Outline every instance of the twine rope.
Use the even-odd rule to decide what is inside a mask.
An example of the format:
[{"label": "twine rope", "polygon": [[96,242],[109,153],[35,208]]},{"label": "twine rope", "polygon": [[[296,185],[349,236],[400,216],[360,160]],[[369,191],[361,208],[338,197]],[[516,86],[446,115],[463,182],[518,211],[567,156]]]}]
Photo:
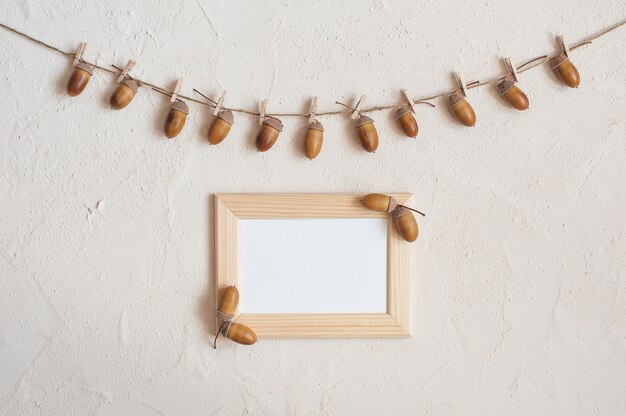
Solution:
[{"label": "twine rope", "polygon": [[[72,59],[76,56],[74,52],[68,52],[19,30],[0,22],[0,27],[37,44]],[[586,37],[568,48],[571,51],[590,44],[595,40],[625,25],[626,25],[626,19],[607,27],[602,30]],[[556,55],[544,55],[533,58],[520,65],[516,68],[518,73],[525,72],[542,64]],[[502,80],[507,75],[494,77],[485,81],[474,81],[467,84],[465,88],[470,89],[488,85]],[[397,108],[402,105],[396,104],[389,105],[378,105],[360,109],[358,113],[366,113],[375,112]],[[136,78],[128,77],[143,85],[149,87],[154,91],[170,96],[174,93],[158,86],[153,83]],[[177,97],[197,104],[214,108],[216,105],[213,100],[205,97],[208,101],[203,101],[177,93]],[[454,93],[457,89],[439,93],[416,100],[416,104],[433,100]],[[115,71],[109,67],[96,64],[81,59],[81,61],[93,66],[97,69],[119,76],[121,72],[118,67]],[[280,117],[299,117],[308,118],[311,114],[288,112],[286,113],[265,113],[269,116]],[[223,109],[259,117],[260,112],[237,108],[222,106]],[[345,110],[318,112],[315,116],[325,116],[345,114]],[[353,109],[350,106],[337,102],[337,104]]]}]

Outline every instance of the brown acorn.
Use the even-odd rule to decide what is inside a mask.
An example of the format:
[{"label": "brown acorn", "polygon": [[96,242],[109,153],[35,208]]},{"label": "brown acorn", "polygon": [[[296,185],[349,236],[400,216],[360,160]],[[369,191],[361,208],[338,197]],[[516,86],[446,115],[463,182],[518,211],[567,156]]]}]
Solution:
[{"label": "brown acorn", "polygon": [[464,125],[469,127],[474,126],[476,120],[476,116],[473,109],[462,93],[458,91],[456,91],[449,95],[449,109],[453,114],[457,120],[461,122]]},{"label": "brown acorn", "polygon": [[83,62],[81,62],[76,65],[67,85],[67,91],[69,95],[73,97],[77,96],[83,92],[87,85],[93,73],[94,66]]},{"label": "brown acorn", "polygon": [[522,111],[528,109],[529,105],[529,101],[527,97],[523,91],[515,85],[514,79],[510,76],[506,76],[497,86],[498,91],[499,95],[503,97],[516,109]]},{"label": "brown acorn", "polygon": [[412,109],[407,105],[401,107],[397,110],[395,114],[396,118],[400,123],[403,130],[407,137],[415,138],[418,133],[418,126],[416,121],[412,113]]},{"label": "brown acorn", "polygon": [[222,332],[225,337],[237,343],[245,345],[254,345],[257,341],[257,337],[255,333],[252,329],[245,325],[238,323],[234,322],[229,324],[222,326]]},{"label": "brown acorn", "polygon": [[188,115],[189,111],[187,104],[184,101],[176,100],[171,106],[164,127],[164,131],[167,137],[171,139],[177,136],[182,130],[185,124],[187,115]]},{"label": "brown acorn", "polygon": [[368,152],[375,152],[377,149],[379,141],[377,131],[375,127],[374,122],[371,118],[363,115],[359,115],[361,116],[356,120],[355,125],[362,147]]},{"label": "brown acorn", "polygon": [[322,125],[319,121],[315,120],[309,124],[307,130],[305,138],[305,153],[307,157],[311,160],[317,157],[321,150],[323,142],[323,135],[324,129]]},{"label": "brown acorn", "polygon": [[279,136],[280,132],[282,132],[283,126],[280,120],[274,117],[266,116],[262,126],[257,135],[255,142],[257,150],[261,152],[264,152],[270,149],[275,143]]},{"label": "brown acorn", "polygon": [[391,213],[399,206],[396,199],[390,196],[378,193],[372,193],[364,196],[362,202],[364,206],[375,211]]},{"label": "brown acorn", "polygon": [[110,99],[110,104],[113,109],[118,110],[123,108],[129,104],[132,101],[138,90],[138,86],[137,82],[131,79],[125,79],[117,88],[113,94]]},{"label": "brown acorn", "polygon": [[568,86],[572,88],[577,88],[580,83],[580,77],[579,73],[577,69],[569,59],[569,58],[562,53],[551,60],[551,64],[552,68],[561,80],[563,82]]},{"label": "brown acorn", "polygon": [[400,234],[405,240],[409,242],[413,242],[417,239],[418,235],[418,226],[415,218],[412,212],[407,208],[403,206],[399,206],[393,211],[394,221],[397,229]]},{"label": "brown acorn", "polygon": [[221,300],[217,310],[218,314],[218,318],[222,321],[227,321],[232,320],[237,309],[239,300],[239,293],[238,289],[234,286],[230,286],[225,289]]},{"label": "brown acorn", "polygon": [[221,110],[214,119],[211,124],[208,130],[208,139],[211,144],[215,145],[221,143],[227,136],[231,128],[234,123],[234,117],[232,111],[228,110]]}]

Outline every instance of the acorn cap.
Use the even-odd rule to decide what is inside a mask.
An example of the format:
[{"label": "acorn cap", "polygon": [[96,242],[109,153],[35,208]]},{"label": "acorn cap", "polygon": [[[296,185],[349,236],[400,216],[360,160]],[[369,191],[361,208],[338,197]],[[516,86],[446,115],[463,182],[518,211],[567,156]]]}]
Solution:
[{"label": "acorn cap", "polygon": [[374,120],[367,116],[361,115],[360,116],[355,122],[355,127],[360,127],[366,124],[369,124],[374,123]]},{"label": "acorn cap", "polygon": [[465,96],[460,91],[456,91],[449,95],[449,109],[453,108],[455,106],[460,103],[460,102],[465,101]]},{"label": "acorn cap", "polygon": [[265,124],[279,131],[280,132],[282,132],[283,128],[282,122],[278,119],[274,117],[268,116],[266,116],[266,117],[263,124]]},{"label": "acorn cap", "polygon": [[389,205],[387,209],[387,213],[391,213],[395,211],[398,207],[399,206],[398,202],[395,198],[390,196]]},{"label": "acorn cap", "polygon": [[507,76],[497,85],[497,89],[500,96],[501,96],[507,93],[515,84],[515,82],[511,76]]},{"label": "acorn cap", "polygon": [[125,85],[135,92],[136,93],[138,89],[139,86],[137,82],[131,79],[125,79],[123,83]]},{"label": "acorn cap", "polygon": [[184,101],[176,100],[171,106],[170,110],[174,110],[182,112],[185,114],[189,114],[189,110],[187,105]]},{"label": "acorn cap", "polygon": [[308,128],[311,129],[317,130],[323,132],[324,132],[324,129],[322,125],[319,121],[315,120],[313,120],[313,122],[308,125]]},{"label": "acorn cap", "polygon": [[91,75],[93,75],[94,66],[90,64],[88,64],[84,62],[79,62],[75,67],[76,69],[80,69],[87,72]]},{"label": "acorn cap", "polygon": [[551,62],[552,69],[555,69],[560,65],[565,62],[569,60],[569,58],[563,54],[560,54],[552,59]]},{"label": "acorn cap", "polygon": [[407,113],[411,113],[412,111],[411,107],[407,105],[403,105],[403,106],[397,109],[395,113],[396,120],[397,119],[398,119],[407,114]]},{"label": "acorn cap", "polygon": [[217,117],[226,122],[229,124],[233,125],[234,123],[234,118],[233,114],[231,110],[221,110],[217,115]]}]

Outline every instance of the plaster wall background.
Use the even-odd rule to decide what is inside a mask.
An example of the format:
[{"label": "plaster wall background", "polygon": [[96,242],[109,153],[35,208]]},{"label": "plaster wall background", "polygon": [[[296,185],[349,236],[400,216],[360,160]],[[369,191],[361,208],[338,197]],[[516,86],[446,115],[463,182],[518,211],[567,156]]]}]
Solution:
[{"label": "plaster wall background", "polygon": [[[71,61],[2,30],[0,34],[1,136],[0,141],[0,415],[258,415],[576,414],[623,415],[626,411],[626,163],[625,27],[572,54],[583,80],[576,91],[560,85],[547,65],[522,74],[520,86],[530,95],[530,110],[521,114],[504,106],[492,88],[472,89],[469,97],[479,120],[473,129],[455,124],[440,100],[436,109],[419,108],[420,133],[416,141],[402,137],[390,112],[374,113],[381,140],[379,151],[370,155],[361,150],[349,121],[342,117],[323,118],[327,137],[320,157],[311,163],[302,155],[303,120],[285,119],[285,131],[274,148],[263,154],[254,151],[255,118],[239,115],[227,141],[211,147],[203,137],[210,119],[204,109],[193,104],[186,129],[176,140],[166,140],[160,130],[169,105],[164,97],[142,90],[128,108],[114,113],[107,104],[114,78],[98,71],[83,95],[70,99],[64,92]],[[390,1],[333,2],[145,1],[36,2],[0,0],[0,20],[69,51],[87,40],[86,58],[105,65],[137,59],[136,75],[171,89],[177,76],[184,77],[183,93],[191,94],[191,86],[215,95],[228,88],[227,103],[254,109],[257,99],[270,98],[268,112],[306,111],[309,96],[318,95],[321,110],[335,109],[334,100],[353,100],[366,93],[368,104],[399,102],[398,90],[408,87],[420,97],[452,88],[453,69],[473,80],[501,74],[500,56],[511,56],[515,62],[557,50],[553,35],[564,33],[572,42],[626,17],[623,1],[588,2]],[[412,339],[264,340],[250,349],[224,341],[216,352],[210,346],[214,304],[212,280],[212,194],[220,192],[370,192],[407,191],[414,193],[414,205],[428,213],[412,252]]]}]

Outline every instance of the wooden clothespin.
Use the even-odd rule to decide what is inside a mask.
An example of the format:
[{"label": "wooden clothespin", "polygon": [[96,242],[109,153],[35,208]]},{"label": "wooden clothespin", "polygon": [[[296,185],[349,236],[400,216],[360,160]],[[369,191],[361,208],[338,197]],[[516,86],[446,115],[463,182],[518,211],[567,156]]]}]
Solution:
[{"label": "wooden clothespin", "polygon": [[82,56],[86,47],[86,43],[85,42],[81,42],[75,54],[75,56],[73,62],[73,66],[75,66],[79,63],[82,58]]},{"label": "wooden clothespin", "polygon": [[266,99],[260,101],[258,106],[259,114],[259,125],[262,126],[265,118],[265,113],[267,105],[268,100]]},{"label": "wooden clothespin", "polygon": [[128,73],[136,64],[136,62],[132,60],[129,60],[119,76],[118,75],[117,83],[119,83],[123,82]]},{"label": "wooden clothespin", "polygon": [[516,67],[512,64],[511,59],[508,57],[504,57],[503,60],[509,72],[512,76],[515,82],[519,82],[518,78],[517,74],[518,75]]},{"label": "wooden clothespin", "polygon": [[404,90],[401,90],[402,94],[407,101],[412,113],[415,113],[415,102],[410,98],[409,94],[406,89],[402,89]]},{"label": "wooden clothespin", "polygon": [[180,77],[177,81],[176,85],[173,92],[172,93],[170,102],[174,103],[177,99],[177,95],[179,94],[181,88],[182,80]]},{"label": "wooden clothespin", "polygon": [[360,108],[366,97],[365,95],[362,95],[358,101],[355,107],[354,106],[353,112],[351,116],[351,119],[356,119],[359,114]]},{"label": "wooden clothespin", "polygon": [[221,109],[222,106],[227,92],[226,90],[223,90],[218,100],[217,101],[215,108],[213,112],[213,115],[217,115]]},{"label": "wooden clothespin", "polygon": [[566,57],[569,57],[569,48],[566,42],[565,41],[564,35],[559,35],[558,34],[557,39],[561,47],[562,51]]},{"label": "wooden clothespin", "polygon": [[312,99],[310,107],[309,115],[308,124],[312,124],[315,120],[315,116],[317,111],[317,103],[318,97],[314,96]]},{"label": "wooden clothespin", "polygon": [[463,80],[460,72],[454,72],[454,75],[457,82],[461,88],[461,89],[463,96],[467,97],[467,89],[466,85]]}]

